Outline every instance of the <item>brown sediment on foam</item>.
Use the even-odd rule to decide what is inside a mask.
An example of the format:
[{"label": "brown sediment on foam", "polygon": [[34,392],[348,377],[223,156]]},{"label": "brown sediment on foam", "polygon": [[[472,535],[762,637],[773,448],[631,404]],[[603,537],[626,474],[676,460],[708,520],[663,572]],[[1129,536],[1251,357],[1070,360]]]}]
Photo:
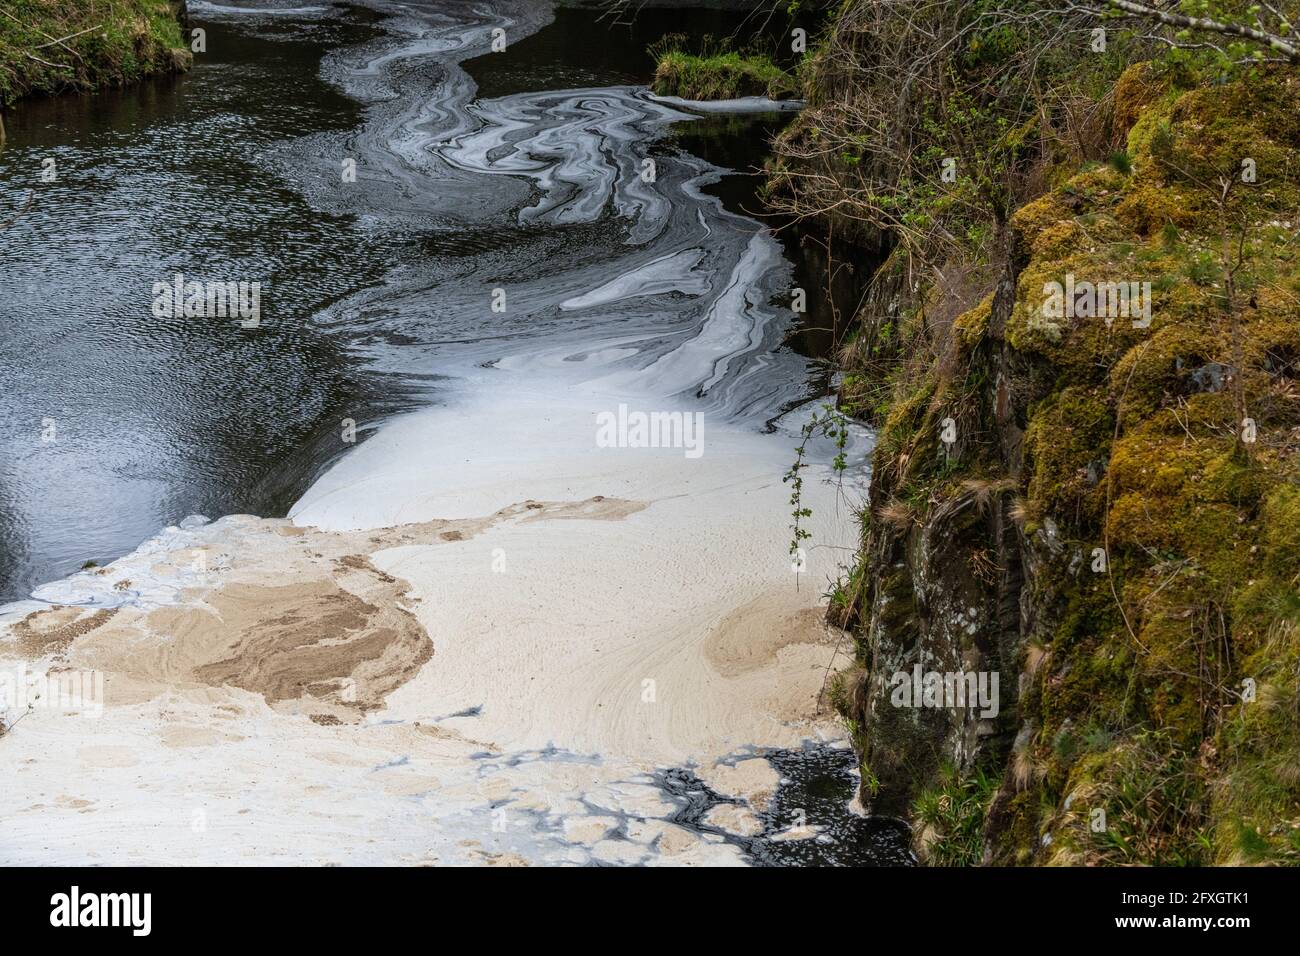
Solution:
[{"label": "brown sediment on foam", "polygon": [[607,497],[598,495],[581,501],[569,502],[539,502],[530,500],[503,510],[497,514],[510,517],[523,513],[525,521],[563,519],[618,521],[643,510],[649,506],[649,502]]},{"label": "brown sediment on foam", "polygon": [[468,541],[501,524],[516,521],[523,523],[553,520],[583,520],[620,521],[649,507],[651,502],[596,495],[582,500],[566,501],[525,499],[502,508],[486,518],[437,519],[383,529],[369,537],[369,543],[388,546],[423,542],[433,535],[444,541]]},{"label": "brown sediment on foam", "polygon": [[109,705],[137,703],[174,689],[196,686],[235,688],[259,694],[276,711],[304,715],[320,726],[351,724],[384,705],[385,697],[412,679],[434,655],[434,644],[412,608],[411,583],[376,566],[371,554],[391,547],[449,545],[470,540],[495,526],[549,519],[619,520],[646,507],[646,503],[597,496],[582,501],[520,501],[483,518],[429,521],[360,533],[327,532],[282,521],[240,517],[225,534],[145,557],[130,556],[96,572],[113,592],[124,592],[131,579],[174,579],[198,550],[220,564],[207,573],[206,585],[183,588],[173,604],[93,609],[60,605],[36,611],[10,626],[13,650],[31,660],[53,655],[76,666],[104,671],[110,682]]},{"label": "brown sediment on foam", "polygon": [[[68,583],[67,593],[123,603],[114,613],[73,607],[41,612],[22,629],[67,638],[61,665],[105,674],[104,712],[94,722],[37,712],[4,741],[25,788],[0,800],[22,848],[49,837],[48,814],[36,821],[28,794],[50,791],[95,802],[84,817],[54,819],[61,860],[167,863],[209,853],[215,862],[528,863],[737,863],[742,853],[718,831],[748,835],[776,788],[777,773],[759,753],[836,731],[815,708],[836,637],[822,626],[811,588],[793,588],[781,540],[783,490],[759,461],[738,486],[733,465],[719,462],[704,492],[685,496],[646,481],[646,495],[524,498],[484,516],[334,532],[242,515],[168,535],[101,570]],[[654,776],[661,767],[689,766],[734,809],[718,811],[705,834],[675,824],[680,807]],[[223,841],[192,841],[195,807],[222,830]],[[756,552],[732,561],[758,533],[773,541],[771,566]],[[508,813],[508,837],[496,830],[497,812]]]},{"label": "brown sediment on foam", "polygon": [[98,609],[88,614],[84,608],[64,606],[53,606],[29,614],[21,620],[13,624],[11,630],[19,654],[30,660],[36,660],[49,655],[61,656],[74,640],[107,624],[116,613],[116,609]]},{"label": "brown sediment on foam", "polygon": [[803,644],[823,644],[837,639],[841,633],[825,624],[825,616],[817,606],[797,606],[792,608],[789,593],[783,590],[765,594],[737,608],[725,617],[710,634],[705,643],[705,657],[718,673],[725,677],[736,677],[769,665],[785,647]]},{"label": "brown sediment on foam", "polygon": [[432,642],[412,614],[399,606],[369,603],[330,580],[317,580],[278,586],[232,584],[210,597],[205,608],[162,608],[149,615],[150,629],[173,636],[168,652],[189,657],[187,671],[197,681],[215,686],[228,685],[260,693],[272,705],[288,701],[332,704],[335,708],[360,714],[380,706],[386,695],[411,678],[432,655]]},{"label": "brown sediment on foam", "polygon": [[396,583],[396,579],[374,567],[367,555],[349,554],[336,559],[336,563],[339,568],[346,570],[366,571],[374,575],[382,581],[389,584]]},{"label": "brown sediment on foam", "polygon": [[[178,603],[151,608],[128,606],[118,610],[110,627],[103,614],[64,626],[61,633],[89,636],[88,640],[64,642],[74,663],[105,671],[123,693],[112,696],[123,702],[143,700],[174,687],[201,685],[236,688],[260,694],[275,710],[306,714],[321,725],[352,723],[383,704],[384,697],[412,678],[433,655],[433,642],[405,603],[406,582],[375,568],[350,536],[309,532],[284,535],[281,522],[248,522],[222,546],[230,567],[214,570],[212,587],[189,589]],[[153,568],[161,572],[175,565],[175,555],[157,557]]]}]

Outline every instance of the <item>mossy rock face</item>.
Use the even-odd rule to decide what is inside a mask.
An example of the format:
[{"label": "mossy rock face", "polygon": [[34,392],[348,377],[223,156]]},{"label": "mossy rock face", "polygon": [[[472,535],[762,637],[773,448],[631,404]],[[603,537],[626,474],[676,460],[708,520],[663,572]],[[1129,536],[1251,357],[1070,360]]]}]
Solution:
[{"label": "mossy rock face", "polygon": [[1124,72],[1116,83],[1114,93],[1114,121],[1118,130],[1125,134],[1131,131],[1150,107],[1168,95],[1168,83],[1158,76],[1152,64],[1143,62],[1133,65]]},{"label": "mossy rock face", "polygon": [[1198,214],[1191,195],[1175,189],[1169,189],[1151,182],[1151,175],[1144,171],[1138,173],[1134,188],[1128,191],[1124,199],[1115,210],[1116,218],[1126,227],[1140,237],[1149,239],[1158,235],[1169,226],[1184,229],[1195,224]]},{"label": "mossy rock face", "polygon": [[[867,574],[907,601],[879,602],[864,614],[875,657],[899,665],[917,648],[939,660],[957,660],[974,645],[1018,674],[1013,747],[972,745],[957,723],[917,727],[864,705],[857,722],[864,749],[889,748],[879,766],[927,768],[919,792],[956,794],[988,760],[1005,774],[998,794],[985,806],[986,860],[1021,863],[1300,863],[1300,482],[1300,260],[1294,241],[1300,197],[1300,82],[1291,72],[1263,70],[1239,81],[1187,91],[1145,69],[1129,70],[1115,92],[1116,126],[1129,134],[1126,162],[1085,169],[1012,215],[1006,298],[988,296],[953,320],[955,348],[885,408],[873,469],[883,502],[906,502],[907,535],[873,524],[873,541],[892,534],[888,565],[868,563]],[[1149,315],[1052,314],[1046,292],[1065,281],[1148,283]],[[964,518],[941,529],[939,519],[974,481],[1009,481],[1015,490],[1019,549],[1008,546],[1003,525]],[[981,618],[982,644],[947,623],[938,581],[965,599],[1018,600],[1019,622],[991,612]],[[964,404],[977,439],[950,456],[935,437],[939,420]],[[1006,575],[994,584],[971,575],[973,554],[1000,554]],[[913,786],[901,772],[879,778],[882,802],[893,787]],[[874,743],[876,730],[888,727],[887,745]],[[942,838],[931,819],[928,840]]]},{"label": "mossy rock face", "polygon": [[992,310],[993,295],[989,293],[975,308],[963,313],[954,320],[954,328],[960,336],[961,342],[965,349],[971,350],[978,344],[988,331]]},{"label": "mossy rock face", "polygon": [[[1292,838],[1238,802],[1231,820],[1220,772],[1245,659],[1270,631],[1297,619],[1297,561],[1274,546],[1277,523],[1296,528],[1298,407],[1284,408],[1269,396],[1292,391],[1300,314],[1292,294],[1296,267],[1275,240],[1270,223],[1287,217],[1296,200],[1296,161],[1294,78],[1277,76],[1171,96],[1150,91],[1130,139],[1136,173],[1117,194],[1105,195],[1085,180],[1016,218],[1031,258],[1020,275],[1019,310],[1009,332],[1017,346],[1046,355],[1061,375],[1054,393],[1032,410],[1028,439],[1030,509],[1108,547],[1108,588],[1065,577],[1057,589],[1068,605],[1024,709],[1036,719],[1046,795],[1059,803],[1048,857],[1054,863],[1178,863],[1291,858]],[[1126,270],[1151,274],[1153,322],[1145,329],[1077,320],[1046,328],[1031,314],[1037,282],[1060,272],[1103,279]],[[1295,820],[1297,788],[1289,805],[1280,796],[1293,769],[1266,734],[1250,745],[1270,754],[1240,771],[1273,813]],[[1223,206],[1191,180],[1211,166],[1234,173],[1245,156],[1274,171],[1274,180],[1233,186],[1241,195]],[[1227,219],[1246,224],[1236,321],[1225,314],[1224,271],[1215,267]],[[1088,221],[1094,242],[1085,247],[1046,240],[1065,233],[1043,215],[1063,208]],[[1071,480],[1092,448],[1106,459],[1098,494]],[[1113,747],[1094,752],[1080,728],[1099,727],[1111,734],[1128,725]],[[1076,811],[1080,803],[1108,808],[1108,829],[1094,831]],[[1243,403],[1258,432],[1253,443],[1239,441],[1238,403]],[[1161,806],[1126,805],[1126,794],[1142,786]],[[1241,738],[1227,749],[1240,756],[1252,719],[1235,721]]]},{"label": "mossy rock face", "polygon": [[1300,864],[1300,629],[1292,623],[1274,625],[1263,644],[1242,663],[1239,690],[1245,699],[1227,709],[1212,758],[1217,772],[1211,783],[1211,806],[1213,862],[1220,865],[1250,865],[1264,863]]},{"label": "mossy rock face", "polygon": [[[1135,714],[1161,734],[1170,749],[1167,781],[1203,818],[1173,826],[1169,834],[1116,835],[1113,844],[1089,844],[1082,857],[1090,862],[1123,862],[1131,846],[1141,861],[1202,861],[1207,831],[1216,834],[1218,863],[1233,855],[1286,858],[1291,844],[1238,806],[1236,819],[1204,804],[1186,795],[1207,789],[1221,793],[1217,767],[1200,759],[1207,747],[1220,756],[1244,657],[1270,628],[1294,619],[1296,607],[1293,561],[1270,567],[1278,552],[1265,544],[1277,520],[1291,520],[1297,477],[1294,452],[1275,453],[1276,441],[1288,446],[1297,423],[1295,408],[1283,412],[1269,394],[1290,390],[1300,311],[1286,291],[1294,280],[1294,264],[1278,254],[1266,224],[1295,200],[1295,179],[1278,178],[1225,211],[1259,228],[1249,269],[1255,282],[1236,324],[1225,318],[1222,273],[1200,277],[1194,251],[1154,248],[1148,262],[1185,273],[1163,298],[1164,321],[1154,322],[1149,341],[1133,344],[1113,367],[1107,389],[1122,396],[1119,436],[1110,458],[1106,528],[1114,559],[1124,567],[1120,601],[1127,610],[1124,639],[1133,645],[1132,699]],[[1221,227],[1213,201],[1191,199],[1185,170],[1213,165],[1232,170],[1244,156],[1277,170],[1296,162],[1296,141],[1277,138],[1294,132],[1295,102],[1283,108],[1278,95],[1294,86],[1290,79],[1187,93],[1172,105],[1155,100],[1158,116],[1135,178],[1135,190],[1118,206],[1118,219],[1143,239],[1153,233],[1152,209],[1181,231],[1176,244],[1213,251]],[[1284,781],[1290,767],[1276,750],[1272,759],[1252,764],[1254,786],[1279,813],[1280,780],[1265,769],[1276,766]],[[1263,448],[1238,442],[1235,403],[1243,401],[1257,427],[1275,436]]]},{"label": "mossy rock face", "polygon": [[1030,471],[1028,496],[1040,513],[1072,516],[1077,526],[1095,526],[1104,507],[1105,487],[1103,480],[1114,426],[1112,409],[1106,392],[1103,388],[1072,385],[1063,388],[1041,404],[1034,412],[1026,436],[1026,464]]},{"label": "mossy rock face", "polygon": [[1072,768],[1059,809],[1046,828],[1046,862],[1051,865],[1194,865],[1208,863],[1202,831],[1208,799],[1194,758],[1161,733],[1144,731],[1110,744],[1104,735],[1093,735]]}]

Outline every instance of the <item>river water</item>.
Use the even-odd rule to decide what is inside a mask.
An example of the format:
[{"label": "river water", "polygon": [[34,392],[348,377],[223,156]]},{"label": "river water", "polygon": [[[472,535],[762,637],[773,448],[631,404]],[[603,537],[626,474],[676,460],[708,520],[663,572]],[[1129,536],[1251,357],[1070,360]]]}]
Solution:
[{"label": "river water", "polygon": [[[781,241],[753,217],[753,181],[723,173],[762,162],[761,143],[784,120],[776,114],[699,117],[649,97],[647,43],[666,31],[723,34],[740,27],[740,17],[715,11],[646,11],[629,26],[532,1],[372,3],[282,7],[272,12],[193,2],[191,24],[206,30],[207,50],[191,75],[122,92],[28,103],[9,119],[9,144],[0,154],[0,210],[21,211],[0,242],[0,424],[0,601],[17,598],[92,561],[105,564],[188,514],[290,514],[313,525],[363,528],[382,516],[383,500],[334,510],[331,494],[375,459],[341,458],[389,416],[494,388],[500,371],[553,392],[572,386],[689,402],[723,422],[766,429],[826,389],[826,368],[805,354],[820,347],[787,308],[797,275]],[[907,862],[897,828],[843,811],[854,778],[849,754],[816,749],[774,756],[786,780],[765,824],[772,833],[790,824],[782,807],[819,805],[825,840],[787,846],[748,839],[742,849],[756,863]],[[154,284],[179,273],[192,280],[260,282],[262,313],[255,330],[231,320],[159,319],[150,310]],[[665,775],[662,786],[681,798],[683,827],[714,799],[686,770]],[[494,29],[504,31],[506,52],[490,52]],[[423,449],[426,464],[456,449]]]},{"label": "river water", "polygon": [[[91,562],[106,563],[187,514],[284,514],[326,464],[347,449],[337,438],[344,418],[369,425],[434,393],[449,351],[484,356],[523,330],[540,338],[587,328],[581,313],[553,309],[558,259],[572,264],[567,288],[624,272],[712,226],[691,222],[700,210],[723,221],[733,238],[723,257],[733,259],[750,224],[689,195],[705,164],[676,157],[666,111],[624,89],[571,103],[524,92],[644,83],[653,67],[644,47],[666,31],[723,36],[740,28],[742,17],[718,11],[645,10],[629,25],[614,25],[590,11],[564,10],[543,30],[545,4],[510,14],[507,51],[473,57],[450,79],[437,73],[438,42],[403,43],[422,18],[383,17],[383,6],[291,7],[273,16],[195,2],[191,20],[206,31],[207,49],[190,75],[100,95],[31,101],[8,117],[9,144],[0,153],[0,220],[23,208],[0,244],[0,603]],[[492,121],[526,122],[568,109],[570,120],[544,125],[577,164],[614,145],[635,156],[664,152],[661,192],[675,192],[673,214],[650,205],[628,257],[592,264],[626,239],[605,179],[552,183],[474,154],[490,141],[418,155],[431,140],[457,137],[472,111]],[[231,322],[155,318],[149,311],[152,285],[179,272],[191,279],[261,281],[263,327],[254,335]],[[740,170],[761,162],[760,145],[779,117],[703,119],[678,127],[681,146]],[[484,290],[515,271],[550,273],[514,297],[505,321],[483,309]],[[431,4],[430,19],[488,25],[498,19],[469,4]],[[752,204],[752,179],[734,176],[713,186],[735,207]],[[564,207],[515,214],[541,188]],[[443,309],[405,308],[436,287]],[[788,268],[768,262],[770,290],[787,283]],[[358,183],[341,183],[342,159],[358,161]],[[624,213],[641,200],[621,189],[615,200]],[[403,291],[355,297],[387,281]],[[586,190],[585,207],[560,194]],[[787,362],[796,388],[806,369]],[[53,161],[57,180],[42,181],[46,161]],[[361,129],[364,102],[379,105]],[[671,316],[678,331],[699,317]]]}]

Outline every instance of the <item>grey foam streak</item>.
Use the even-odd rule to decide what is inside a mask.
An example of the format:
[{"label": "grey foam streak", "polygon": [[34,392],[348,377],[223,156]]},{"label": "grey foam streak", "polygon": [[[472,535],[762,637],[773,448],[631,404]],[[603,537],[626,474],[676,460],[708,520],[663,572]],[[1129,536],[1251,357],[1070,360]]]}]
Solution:
[{"label": "grey foam streak", "polygon": [[[385,37],[327,58],[323,72],[349,94],[368,104],[360,130],[303,140],[281,159],[281,167],[321,209],[360,213],[376,229],[412,229],[445,241],[457,254],[395,266],[384,285],[339,303],[318,319],[359,333],[357,347],[379,370],[417,377],[482,378],[484,366],[509,375],[559,379],[561,384],[587,383],[680,404],[704,404],[729,418],[763,419],[805,394],[806,362],[789,352],[776,350],[793,316],[769,303],[789,291],[791,268],[767,230],[701,191],[722,171],[663,142],[670,125],[694,119],[635,87],[529,92],[476,101],[474,81],[457,64],[488,49],[493,27],[504,26],[512,43],[550,21],[549,9],[514,0],[493,5],[439,3],[437,9],[371,0],[371,5],[394,16],[384,21]],[[338,184],[338,156],[357,158],[358,183]],[[491,292],[505,288],[509,306],[505,315],[490,312]],[[641,177],[647,157],[656,165],[652,182]]]},{"label": "grey foam streak", "polygon": [[560,308],[566,311],[593,307],[641,296],[655,295],[674,291],[689,295],[701,295],[708,291],[708,278],[694,272],[704,256],[703,249],[693,248],[661,256],[644,265],[632,269],[586,294],[568,299],[560,304]]}]

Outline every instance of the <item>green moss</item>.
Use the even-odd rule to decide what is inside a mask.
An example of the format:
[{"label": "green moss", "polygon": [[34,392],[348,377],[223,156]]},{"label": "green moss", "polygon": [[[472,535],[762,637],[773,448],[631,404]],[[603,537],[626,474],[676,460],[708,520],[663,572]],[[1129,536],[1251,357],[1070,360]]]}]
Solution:
[{"label": "green moss", "polygon": [[1015,793],[1007,803],[1004,830],[1006,837],[999,847],[995,847],[995,861],[1004,865],[1028,866],[1034,862],[1034,853],[1041,844],[1041,835],[1043,816],[1051,813],[1051,808],[1045,806],[1036,793],[1026,791]]},{"label": "green moss", "polygon": [[[1042,796],[1059,806],[1049,828],[1052,863],[1294,862],[1297,858],[1299,760],[1294,621],[1300,617],[1300,561],[1293,534],[1300,521],[1300,482],[1294,444],[1300,408],[1275,396],[1292,393],[1299,347],[1294,260],[1270,223],[1292,217],[1299,174],[1292,77],[1276,77],[1208,89],[1147,95],[1129,137],[1135,175],[1113,193],[1087,173],[1021,211],[1013,220],[1027,257],[1008,334],[1018,352],[1040,356],[1056,376],[1045,398],[1030,409],[1025,438],[1029,512],[1108,543],[1109,572],[1102,576],[1044,568],[1048,583],[1032,597],[1035,608],[1064,602],[1045,662],[1020,703],[1037,727]],[[1097,281],[1127,273],[1152,277],[1154,322],[1145,330],[1085,319],[1045,321],[1036,313],[1043,284],[1070,273]],[[1242,156],[1263,157],[1276,176],[1265,189],[1245,190],[1224,208],[1188,171],[1238,168]],[[1226,318],[1221,253],[1224,224],[1235,216],[1255,224],[1240,241],[1238,327]],[[1249,447],[1238,442],[1236,385],[1262,437]],[[1235,692],[1251,674],[1266,687],[1264,706],[1237,704]],[[1107,829],[1093,831],[1086,810],[1105,808]],[[1237,376],[1231,369],[1238,348],[1243,362]]]},{"label": "green moss", "polygon": [[1048,603],[1061,595],[1066,602],[1057,625],[1048,638],[1046,658],[1024,693],[1020,704],[1023,714],[1041,727],[1039,752],[1035,761],[1042,766],[1045,786],[1060,791],[1081,751],[1082,737],[1075,739],[1078,726],[1123,728],[1132,716],[1131,688],[1134,671],[1133,651],[1121,638],[1124,624],[1111,594],[1108,577],[1085,569],[1072,579],[1066,577],[1068,559],[1063,556],[1059,565],[1051,569],[1052,579],[1034,599]]},{"label": "green moss", "polygon": [[1168,189],[1152,183],[1149,174],[1143,173],[1137,175],[1133,188],[1127,191],[1123,201],[1116,210],[1116,218],[1140,237],[1149,238],[1160,234],[1168,227],[1185,228],[1193,224],[1200,213],[1195,207],[1193,196],[1188,192]]},{"label": "green moss", "polygon": [[1138,113],[1136,119],[1129,128],[1127,139],[1127,151],[1130,156],[1141,158],[1148,156],[1153,139],[1168,135],[1170,116],[1173,107],[1182,92],[1172,88],[1166,88]]},{"label": "green moss", "polygon": [[1152,64],[1144,62],[1133,65],[1125,70],[1116,82],[1114,89],[1114,122],[1119,132],[1128,133],[1142,118],[1154,115],[1153,105],[1168,94],[1168,82],[1158,75]]},{"label": "green moss", "polygon": [[934,455],[933,443],[928,441],[935,416],[932,411],[936,398],[937,376],[927,375],[920,382],[910,383],[900,378],[895,387],[895,398],[880,429],[879,442],[889,451],[896,466],[893,484],[900,486],[906,485],[911,475],[925,468]]},{"label": "green moss", "polygon": [[694,55],[679,48],[671,48],[658,53],[655,73],[651,86],[655,94],[695,100],[719,100],[753,96],[764,96],[774,99],[791,98],[797,91],[794,78],[779,67],[768,56],[729,50]]},{"label": "green moss", "polygon": [[992,308],[993,295],[990,293],[984,297],[976,307],[963,313],[954,320],[953,327],[959,336],[964,347],[968,350],[972,349],[983,337],[988,329]]},{"label": "green moss", "polygon": [[4,7],[9,16],[0,16],[0,107],[7,106],[26,95],[80,90],[85,91],[137,81],[144,76],[189,68],[191,57],[182,39],[177,6],[164,0],[104,0],[94,5],[75,0],[9,0]]},{"label": "green moss", "polygon": [[1082,757],[1072,771],[1061,811],[1049,826],[1050,844],[1049,863],[1058,865],[1196,865],[1206,862],[1208,843],[1204,830],[1205,787],[1195,761],[1163,733],[1142,731],[1104,751]]},{"label": "green moss", "polygon": [[1041,404],[1031,416],[1025,439],[1026,463],[1030,470],[1029,497],[1040,511],[1061,517],[1068,516],[1076,528],[1097,528],[1104,504],[1105,486],[1100,478],[1108,456],[1114,423],[1105,392],[1100,387],[1065,386]]},{"label": "green moss", "polygon": [[1215,742],[1221,771],[1212,788],[1213,850],[1215,863],[1223,865],[1274,863],[1300,866],[1300,641],[1300,626],[1293,619],[1275,626],[1268,641],[1242,665],[1243,685],[1233,689],[1245,694],[1247,686],[1253,687],[1253,698],[1232,705]]},{"label": "green moss", "polygon": [[[1123,863],[1297,862],[1300,847],[1300,708],[1295,622],[1300,620],[1300,321],[1300,255],[1294,233],[1300,197],[1300,80],[1291,72],[1261,69],[1246,78],[1192,88],[1191,77],[1139,66],[1126,72],[1114,92],[1114,135],[1128,138],[1123,159],[1064,167],[1059,157],[1043,157],[1042,180],[1060,184],[1013,212],[1006,256],[1015,299],[1006,314],[986,283],[938,342],[929,321],[954,264],[965,269],[988,249],[974,243],[920,278],[896,309],[899,347],[872,467],[875,514],[866,551],[873,586],[891,599],[878,603],[868,632],[893,652],[918,633],[957,645],[928,614],[921,577],[941,565],[933,550],[1002,548],[1025,572],[1016,737],[996,802],[973,799],[966,776],[940,767],[924,743],[894,733],[892,714],[856,716],[867,749],[880,749],[880,772],[911,764],[926,783],[912,810],[934,862],[975,862],[988,838],[998,862]],[[1044,307],[1047,290],[1072,275],[1077,282],[1150,282],[1151,323],[1054,313]],[[964,526],[960,536],[936,537],[933,519],[971,480],[1014,480],[1018,541],[997,522]],[[919,231],[953,198],[911,193]],[[939,420],[961,419],[961,454],[945,456],[936,435]],[[1260,684],[1262,703],[1243,705],[1237,694],[1247,678]],[[1241,442],[1243,413],[1257,427],[1254,443]],[[1247,157],[1258,167],[1254,183],[1240,177]],[[1092,809],[1105,809],[1107,827],[1093,827]]]}]

